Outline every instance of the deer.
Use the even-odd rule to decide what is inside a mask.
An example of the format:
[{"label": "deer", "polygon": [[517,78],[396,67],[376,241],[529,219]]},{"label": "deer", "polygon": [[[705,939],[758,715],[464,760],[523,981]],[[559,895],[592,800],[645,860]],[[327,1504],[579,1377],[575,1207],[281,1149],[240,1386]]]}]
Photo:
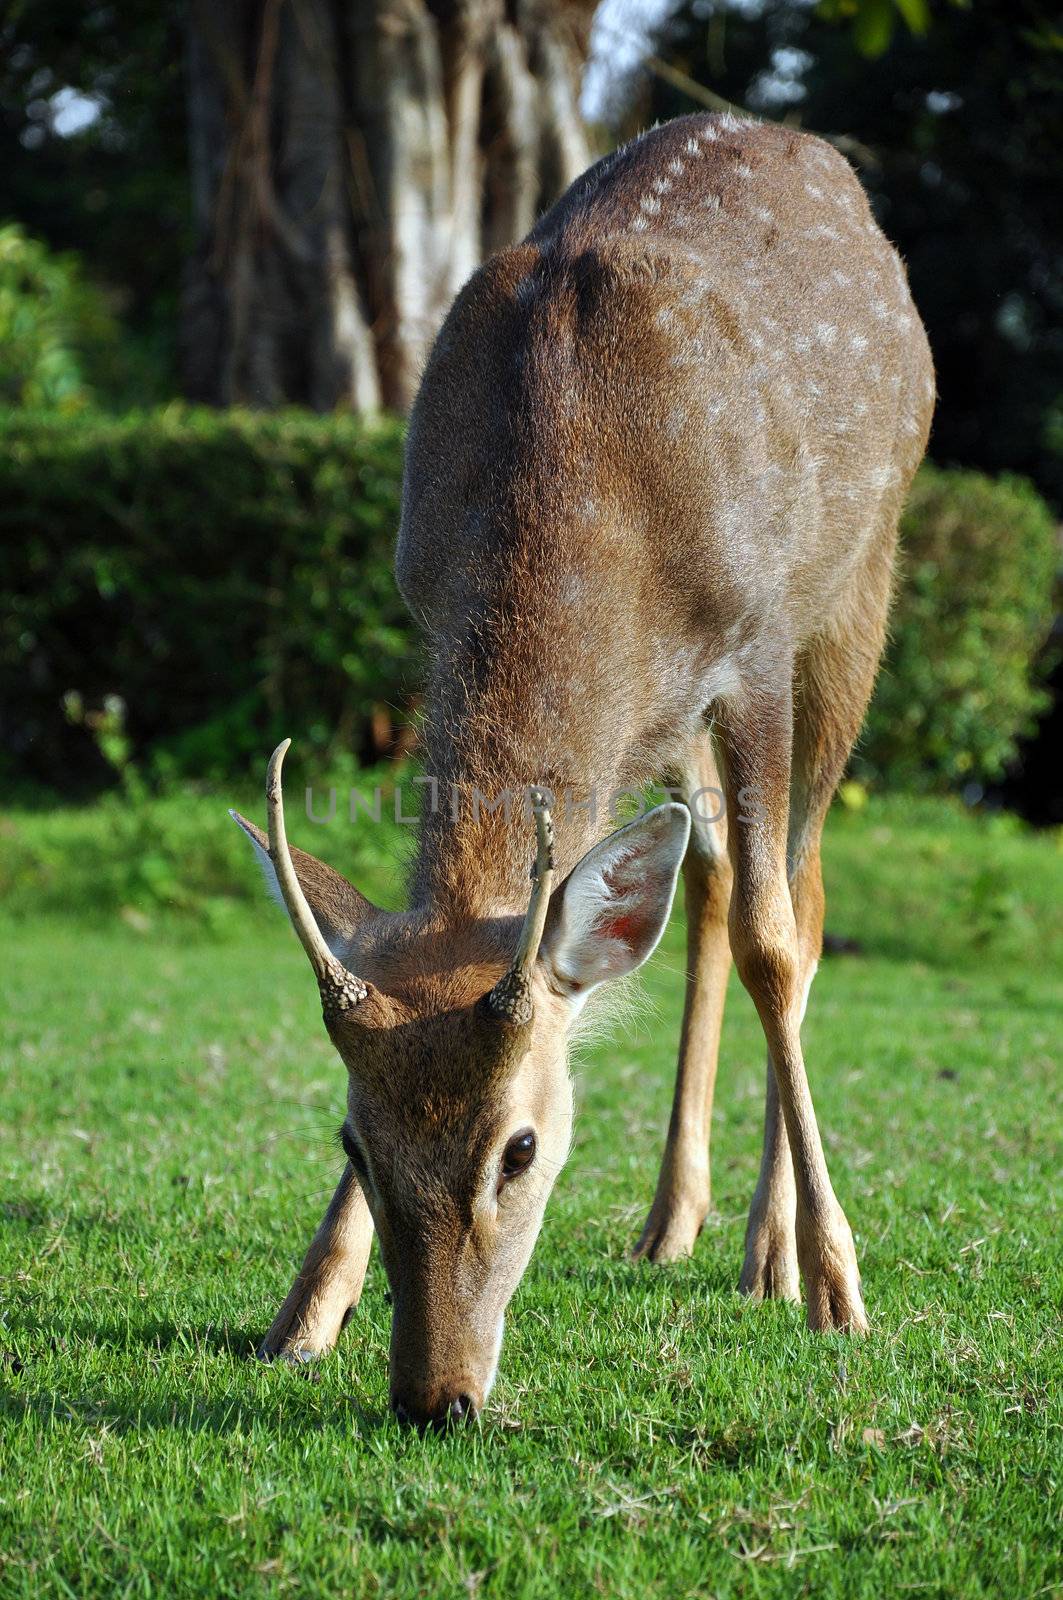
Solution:
[{"label": "deer", "polygon": [[[747,1297],[805,1301],[809,1329],[863,1334],[868,1327],[853,1234],[831,1182],[802,1052],[801,1025],[822,946],[824,903],[820,850],[824,821],[863,721],[884,644],[900,509],[930,433],[934,366],[900,258],[877,225],[855,172],[831,144],[798,130],[728,115],[693,114],[655,128],[593,165],[517,244],[489,258],[460,291],[431,350],[409,423],[396,560],[397,584],[425,639],[428,662],[420,753],[425,773],[454,801],[422,808],[404,913],[380,911],[330,866],[286,842],[280,746],[268,766],[266,832],[236,813],[316,973],[326,1030],[347,1070],[346,1163],[331,1203],[259,1354],[305,1360],[330,1351],[358,1303],[375,1233],[392,1297],[389,1402],[400,1423],[437,1430],[478,1416],[495,1380],[506,1311],[532,1253],[573,1129],[570,1045],[598,1004],[657,947],[682,875],[688,948],[678,1069],[659,1178],[634,1258],[664,1264],[690,1255],[710,1213],[709,1133],[726,985],[732,961],[759,1014],[767,1049],[763,1146],[738,1286]],[[671,798],[617,828],[593,795],[666,782]],[[718,789],[725,806],[696,800]]]}]

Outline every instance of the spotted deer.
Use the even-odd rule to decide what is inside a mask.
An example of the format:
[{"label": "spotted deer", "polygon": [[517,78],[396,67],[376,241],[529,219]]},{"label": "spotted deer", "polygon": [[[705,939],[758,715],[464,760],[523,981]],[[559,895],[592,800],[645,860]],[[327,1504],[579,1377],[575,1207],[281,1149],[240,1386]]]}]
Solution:
[{"label": "spotted deer", "polygon": [[[359,1298],[374,1229],[393,1296],[390,1397],[398,1418],[426,1427],[476,1415],[494,1380],[506,1307],[524,1271],[571,1138],[569,1043],[585,1005],[651,954],[666,922],[679,870],[685,884],[688,954],[678,1074],[659,1181],[635,1255],[664,1263],[689,1254],[710,1210],[709,1128],[726,981],[732,955],[760,1016],[768,1051],[763,1157],[748,1222],[740,1287],[748,1296],[799,1299],[802,1279],[812,1330],[867,1328],[853,1237],[828,1173],[802,1053],[800,1026],[822,943],[820,839],[826,813],[865,713],[883,643],[899,509],[927,439],[934,393],[931,358],[901,262],[878,228],[851,168],[829,144],[787,128],[700,114],[663,125],[590,168],[520,244],[491,258],[460,292],[433,349],[410,423],[397,563],[398,585],[426,637],[431,665],[422,742],[425,770],[451,800],[424,809],[405,914],[383,913],[329,867],[285,843],[279,750],[268,772],[268,837],[243,819],[317,973],[327,1030],[347,1069],[346,1170],[262,1352],[302,1359],[330,1349]],[[597,797],[664,778],[686,797],[723,786],[727,816],[673,800],[615,831]],[[530,805],[497,801],[541,789]]]}]

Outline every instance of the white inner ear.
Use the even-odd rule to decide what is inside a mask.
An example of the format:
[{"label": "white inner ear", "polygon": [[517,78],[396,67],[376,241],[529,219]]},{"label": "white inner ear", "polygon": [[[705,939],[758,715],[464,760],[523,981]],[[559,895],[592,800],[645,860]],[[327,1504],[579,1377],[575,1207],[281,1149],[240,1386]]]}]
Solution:
[{"label": "white inner ear", "polygon": [[[277,877],[273,863],[268,852],[253,835],[247,832],[241,825],[232,810],[230,814],[252,846],[255,857],[261,869],[266,888],[271,897],[288,919],[289,915]],[[345,942],[321,929],[323,935],[333,955],[344,961],[346,950]],[[315,919],[321,927],[319,920],[315,915]]]},{"label": "white inner ear", "polygon": [[256,839],[247,835],[254,852],[255,857],[261,869],[267,890],[274,902],[288,915],[283,896],[276,874],[275,868],[267,850],[262,847]]},{"label": "white inner ear", "polygon": [[666,926],[674,894],[677,875],[689,838],[690,819],[686,807],[673,803],[659,807],[597,844],[578,864],[557,892],[561,897],[560,913],[548,926],[540,956],[558,988],[579,1003],[590,990],[610,979],[620,977],[640,966],[654,950]]}]

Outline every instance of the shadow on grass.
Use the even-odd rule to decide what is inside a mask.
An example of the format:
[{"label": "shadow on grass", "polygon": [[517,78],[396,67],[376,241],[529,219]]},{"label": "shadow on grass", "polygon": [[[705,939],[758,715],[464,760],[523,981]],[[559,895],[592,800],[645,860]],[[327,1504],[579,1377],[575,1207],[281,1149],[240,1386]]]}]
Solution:
[{"label": "shadow on grass", "polygon": [[223,1322],[181,1322],[159,1319],[136,1322],[103,1316],[92,1317],[64,1310],[50,1326],[13,1308],[6,1315],[6,1328],[16,1339],[21,1332],[37,1342],[44,1336],[54,1353],[65,1354],[68,1343],[84,1344],[118,1353],[136,1345],[159,1353],[177,1351],[192,1355],[208,1351],[241,1359],[254,1357],[266,1326],[257,1331]]},{"label": "shadow on grass", "polygon": [[268,1431],[289,1437],[338,1433],[347,1436],[372,1434],[395,1423],[386,1409],[363,1405],[349,1395],[329,1396],[327,1409],[298,1404],[290,1387],[282,1394],[259,1400],[225,1394],[209,1399],[174,1391],[125,1403],[66,1393],[23,1395],[12,1392],[0,1393],[0,1417],[14,1425],[32,1416],[40,1424],[72,1423],[97,1428],[102,1422],[115,1434],[162,1432],[190,1435],[203,1434],[225,1437]]}]

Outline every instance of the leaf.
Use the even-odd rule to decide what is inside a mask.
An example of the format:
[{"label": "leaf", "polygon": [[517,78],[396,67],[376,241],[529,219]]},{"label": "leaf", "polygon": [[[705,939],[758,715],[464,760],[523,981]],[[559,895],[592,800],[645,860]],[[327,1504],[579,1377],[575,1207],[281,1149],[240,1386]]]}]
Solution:
[{"label": "leaf", "polygon": [[896,15],[892,0],[862,0],[853,25],[853,37],[857,50],[867,58],[878,58],[888,49],[893,35]]},{"label": "leaf", "polygon": [[894,0],[895,5],[913,35],[922,36],[928,31],[931,19],[928,0]]}]

